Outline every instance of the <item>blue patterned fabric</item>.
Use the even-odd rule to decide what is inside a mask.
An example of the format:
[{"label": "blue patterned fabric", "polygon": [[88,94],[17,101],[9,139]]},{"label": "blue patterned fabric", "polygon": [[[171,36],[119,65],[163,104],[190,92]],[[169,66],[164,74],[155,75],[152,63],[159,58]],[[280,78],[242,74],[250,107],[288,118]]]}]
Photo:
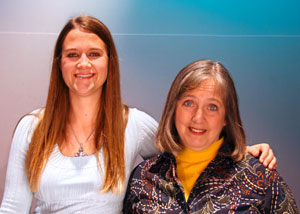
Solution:
[{"label": "blue patterned fabric", "polygon": [[123,213],[175,213],[239,213],[299,213],[295,201],[289,188],[280,176],[278,172],[269,170],[259,163],[258,159],[246,153],[244,160],[236,162],[230,157],[226,157],[219,154],[208,166],[202,174],[198,178],[190,194],[187,203],[185,200],[183,187],[178,179],[176,172],[176,161],[174,156],[169,153],[164,153],[156,157],[145,161],[138,165],[131,175],[124,203]]}]

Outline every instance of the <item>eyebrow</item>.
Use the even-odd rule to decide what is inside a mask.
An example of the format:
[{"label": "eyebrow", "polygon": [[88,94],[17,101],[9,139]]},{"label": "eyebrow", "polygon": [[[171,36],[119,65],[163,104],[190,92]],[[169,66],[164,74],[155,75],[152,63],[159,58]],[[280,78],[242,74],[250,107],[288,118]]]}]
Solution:
[{"label": "eyebrow", "polygon": [[219,103],[219,104],[223,104],[224,106],[223,100],[221,98],[217,98],[213,97],[212,98],[208,98],[208,100],[215,101]]},{"label": "eyebrow", "polygon": [[[67,49],[63,49],[62,51],[67,51],[65,52],[74,51],[78,51],[78,49],[76,48],[65,48]],[[91,48],[87,50],[92,51],[101,51],[103,52],[106,51],[101,48]]]},{"label": "eyebrow", "polygon": [[180,99],[188,97],[192,98],[196,98],[196,96],[189,94],[184,94],[186,95],[182,94],[180,98]]},{"label": "eyebrow", "polygon": [[[223,100],[221,98],[209,97],[208,100],[211,101],[215,101],[219,103],[224,105]],[[187,95],[182,95],[180,99],[188,98],[192,98],[197,99],[197,97],[193,95],[189,94],[185,94]]]}]

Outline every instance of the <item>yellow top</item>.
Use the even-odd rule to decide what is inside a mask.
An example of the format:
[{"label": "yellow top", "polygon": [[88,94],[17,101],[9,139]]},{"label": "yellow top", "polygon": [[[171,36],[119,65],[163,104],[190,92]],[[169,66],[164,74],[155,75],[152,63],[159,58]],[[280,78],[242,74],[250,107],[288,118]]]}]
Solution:
[{"label": "yellow top", "polygon": [[177,173],[178,177],[182,184],[184,189],[186,202],[187,201],[191,191],[197,179],[204,170],[208,165],[216,156],[220,147],[222,144],[224,140],[222,137],[221,139],[212,144],[211,146],[204,150],[200,151],[194,151],[187,148],[185,148],[183,152],[179,154],[176,158],[177,168]]}]

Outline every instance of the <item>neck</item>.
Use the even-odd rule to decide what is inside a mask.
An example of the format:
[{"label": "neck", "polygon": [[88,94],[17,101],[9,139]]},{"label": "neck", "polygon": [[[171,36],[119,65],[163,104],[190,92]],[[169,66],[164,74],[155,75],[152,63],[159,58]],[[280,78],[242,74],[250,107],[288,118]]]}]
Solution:
[{"label": "neck", "polygon": [[96,146],[94,143],[94,139],[93,134],[95,131],[96,120],[100,104],[100,100],[99,96],[95,97],[95,96],[84,97],[72,96],[70,93],[70,109],[68,123],[66,129],[66,134],[62,144],[60,145],[60,149],[63,154],[67,156],[73,156],[79,152],[80,145],[81,143],[85,154],[92,154],[96,152]]},{"label": "neck", "polygon": [[70,105],[71,107],[69,115],[69,122],[73,124],[73,127],[82,126],[80,127],[84,129],[88,128],[89,130],[93,129],[95,124],[100,104],[100,97],[96,97],[92,96],[86,97],[70,96]]}]

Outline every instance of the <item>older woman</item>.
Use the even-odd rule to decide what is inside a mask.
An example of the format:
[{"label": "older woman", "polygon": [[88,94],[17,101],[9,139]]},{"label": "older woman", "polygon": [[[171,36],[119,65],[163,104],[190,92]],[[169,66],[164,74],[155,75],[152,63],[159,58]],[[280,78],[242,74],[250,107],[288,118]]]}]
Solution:
[{"label": "older woman", "polygon": [[175,79],[171,86],[156,137],[156,145],[164,153],[140,164],[133,173],[129,183],[127,192],[124,202],[124,213],[243,213],[299,213],[290,190],[277,171],[271,171],[265,168],[257,159],[246,153],[246,144],[245,135],[239,112],[237,96],[234,84],[228,72],[220,63],[207,60],[193,62],[182,69]]}]

